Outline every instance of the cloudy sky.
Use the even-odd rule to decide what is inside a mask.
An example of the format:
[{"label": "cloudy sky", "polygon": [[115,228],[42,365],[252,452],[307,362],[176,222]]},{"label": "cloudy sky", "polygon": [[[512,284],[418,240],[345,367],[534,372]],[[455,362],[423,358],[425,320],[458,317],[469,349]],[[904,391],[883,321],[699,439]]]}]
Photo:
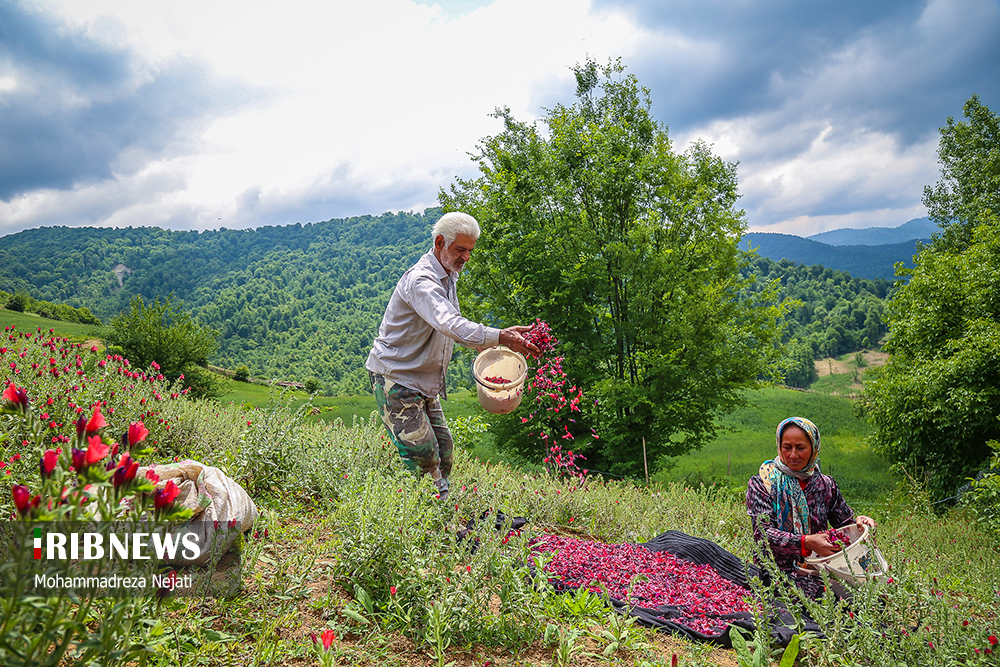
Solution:
[{"label": "cloudy sky", "polygon": [[46,225],[158,226],[176,229],[241,228],[433,207],[439,188],[476,172],[469,156],[479,139],[500,130],[492,109],[507,105],[521,121],[539,118],[545,107],[574,98],[571,66],[593,56],[599,63],[618,57],[651,93],[655,117],[667,126],[677,149],[704,138],[724,159],[738,161],[743,206],[751,229],[807,235],[839,227],[893,226],[926,214],[920,202],[923,186],[938,180],[937,129],[975,92],[993,111],[1000,111],[1000,0],[871,1],[733,0],[427,0],[426,5],[406,0],[141,0],[0,0],[0,235]]}]

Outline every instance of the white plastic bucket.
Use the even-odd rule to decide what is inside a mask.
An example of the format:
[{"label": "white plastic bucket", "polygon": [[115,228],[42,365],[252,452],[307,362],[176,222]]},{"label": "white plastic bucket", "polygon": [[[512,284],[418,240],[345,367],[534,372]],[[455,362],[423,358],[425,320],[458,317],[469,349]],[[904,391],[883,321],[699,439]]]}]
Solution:
[{"label": "white plastic bucket", "polygon": [[821,557],[814,555],[805,559],[806,563],[820,570],[825,570],[838,580],[851,585],[863,584],[873,580],[883,580],[888,570],[888,564],[880,552],[872,543],[868,526],[861,527],[853,524],[839,529],[851,538],[851,544],[833,555]]},{"label": "white plastic bucket", "polygon": [[[480,351],[473,364],[473,372],[477,385],[477,396],[482,407],[489,412],[495,414],[506,414],[517,408],[521,401],[524,383],[527,376],[527,362],[522,355],[503,346],[499,346]],[[500,377],[511,381],[503,384],[487,381],[486,377]]]}]

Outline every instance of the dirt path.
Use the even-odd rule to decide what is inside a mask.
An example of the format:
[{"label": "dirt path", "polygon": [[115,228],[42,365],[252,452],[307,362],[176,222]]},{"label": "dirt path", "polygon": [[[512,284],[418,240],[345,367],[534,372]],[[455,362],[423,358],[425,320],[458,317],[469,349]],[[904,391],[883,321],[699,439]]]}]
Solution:
[{"label": "dirt path", "polygon": [[[834,358],[828,358],[816,359],[814,362],[816,372],[819,377],[824,377],[833,374],[850,374],[854,372],[855,368],[853,353],[844,361]],[[875,366],[880,366],[885,364],[889,356],[888,354],[879,350],[870,350],[864,352],[862,355],[866,365],[862,368],[867,368]]]}]

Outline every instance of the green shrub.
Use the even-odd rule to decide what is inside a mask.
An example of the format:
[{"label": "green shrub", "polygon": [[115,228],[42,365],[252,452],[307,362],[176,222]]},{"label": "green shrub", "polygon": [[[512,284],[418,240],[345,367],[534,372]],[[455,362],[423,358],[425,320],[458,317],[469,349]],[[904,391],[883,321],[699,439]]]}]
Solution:
[{"label": "green shrub", "polygon": [[250,377],[250,370],[246,364],[237,367],[234,371],[233,379],[237,381],[243,382],[247,382]]}]

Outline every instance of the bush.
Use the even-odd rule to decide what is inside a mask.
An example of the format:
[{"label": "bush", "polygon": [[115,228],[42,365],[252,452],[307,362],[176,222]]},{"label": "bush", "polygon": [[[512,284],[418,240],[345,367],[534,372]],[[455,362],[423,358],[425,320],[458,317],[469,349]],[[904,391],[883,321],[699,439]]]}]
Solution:
[{"label": "bush", "polygon": [[304,381],[304,388],[307,393],[312,394],[316,393],[319,390],[321,382],[315,377],[310,377]]},{"label": "bush", "polygon": [[250,370],[247,365],[243,364],[236,368],[234,372],[233,379],[237,381],[244,382],[249,381],[250,374]]},{"label": "bush", "polygon": [[9,310],[17,312],[25,312],[33,302],[33,300],[27,292],[19,289],[15,294],[10,297],[7,302],[5,307]]},{"label": "bush", "polygon": [[118,346],[133,364],[142,368],[154,366],[171,382],[188,375],[185,385],[191,388],[195,396],[204,397],[218,396],[222,385],[202,367],[207,363],[208,357],[218,349],[218,331],[200,325],[187,314],[174,307],[171,294],[162,304],[158,299],[148,306],[140,296],[134,297],[130,304],[130,310],[115,317],[111,323],[112,329],[104,342],[109,346]]}]

